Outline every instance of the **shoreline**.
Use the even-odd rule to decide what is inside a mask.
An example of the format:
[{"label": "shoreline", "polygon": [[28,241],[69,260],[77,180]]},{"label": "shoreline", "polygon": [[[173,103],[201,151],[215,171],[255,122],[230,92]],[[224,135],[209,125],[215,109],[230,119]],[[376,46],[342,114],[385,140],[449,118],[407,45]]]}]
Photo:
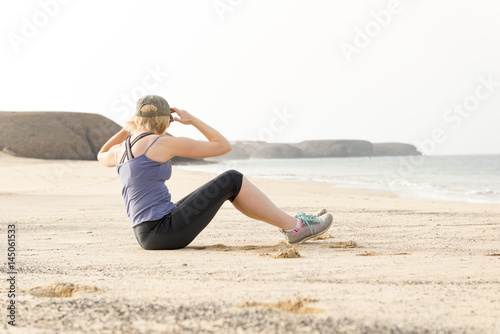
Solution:
[{"label": "shoreline", "polygon": [[[256,176],[245,174],[255,179],[262,179],[267,180],[313,184],[322,184],[326,186],[345,191],[356,190],[362,192],[366,191],[370,193],[377,192],[394,195],[399,198],[413,200],[420,200],[434,202],[473,204],[479,204],[498,205],[500,202],[496,202],[491,200],[480,200],[472,199],[464,200],[453,198],[432,198],[412,192],[408,193],[400,192],[394,189],[388,189],[381,187],[371,187],[367,185],[356,185],[342,184],[314,179],[309,180],[298,178],[292,178],[288,179],[270,176],[266,176],[262,175]],[[44,162],[64,166],[80,163],[95,163],[95,161],[81,160],[62,160],[43,159],[19,157],[13,156],[0,151],[0,161],[3,159],[14,159],[13,162],[17,159],[42,163]],[[215,176],[219,173],[201,170],[189,170],[189,166],[203,166],[223,163],[227,161],[268,160],[270,159],[245,159],[241,160],[208,160],[202,163],[192,163],[173,165],[172,168],[188,172],[201,173],[206,173]],[[498,154],[480,154],[479,156],[498,156]],[[454,157],[469,156],[471,155],[448,155]],[[354,157],[361,159],[365,159],[368,157]],[[384,156],[375,158],[386,158]],[[324,160],[329,158],[320,158]],[[282,159],[274,159],[277,160],[284,160]],[[183,167],[188,167],[187,169]]]},{"label": "shoreline", "polygon": [[[214,219],[187,248],[173,251],[145,251],[138,244],[130,227],[121,196],[121,186],[115,169],[102,167],[97,162],[51,161],[0,156],[1,225],[17,224],[17,331],[3,322],[0,326],[8,333],[23,331],[38,333],[106,331],[151,332],[181,332],[185,330],[213,332],[282,333],[293,331],[362,333],[367,332],[440,333],[497,333],[500,329],[496,316],[500,313],[499,268],[500,205],[405,199],[388,192],[333,188],[326,185],[249,177],[276,205],[288,213],[313,212],[324,206],[335,217],[328,239],[312,241],[296,246],[301,258],[273,258],[286,246],[277,228],[244,216],[228,202],[224,203]],[[174,202],[213,178],[214,174],[181,170],[174,166],[172,178],[167,183]],[[42,296],[58,282],[74,285],[74,296],[59,298]],[[0,252],[7,254],[6,242],[1,242]],[[352,240],[352,247],[337,248]],[[0,288],[5,294],[7,282]]]},{"label": "shoreline", "polygon": [[[312,179],[308,180],[300,177],[292,178],[281,178],[273,176],[266,176],[264,175],[254,176],[250,174],[251,178],[256,178],[279,181],[323,184],[337,189],[366,191],[371,192],[373,191],[385,193],[390,193],[398,197],[402,198],[419,200],[434,201],[458,203],[479,204],[500,204],[500,202],[496,202],[492,200],[463,199],[436,197],[433,198],[427,195],[409,191],[398,191],[398,189],[394,189],[374,186],[370,187],[369,185],[354,184],[350,185],[345,183],[336,183],[332,181],[324,181],[316,179]],[[191,165],[178,165],[176,166],[172,166],[181,170],[189,172],[194,172],[207,173],[215,176],[217,173],[201,170],[191,170],[182,167]]]}]

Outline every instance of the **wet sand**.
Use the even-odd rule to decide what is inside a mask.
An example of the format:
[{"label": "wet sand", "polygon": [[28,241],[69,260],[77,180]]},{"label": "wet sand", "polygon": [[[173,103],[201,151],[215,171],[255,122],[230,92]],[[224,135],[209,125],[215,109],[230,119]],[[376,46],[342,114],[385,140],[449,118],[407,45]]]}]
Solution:
[{"label": "wet sand", "polygon": [[[220,332],[243,333],[285,333],[289,332],[334,333],[400,332],[409,333],[500,333],[500,205],[475,204],[404,199],[390,193],[334,188],[328,185],[250,178],[280,207],[288,213],[315,212],[323,207],[333,214],[334,222],[328,237],[296,246],[293,252],[276,228],[244,216],[227,201],[212,222],[188,248],[172,251],[145,251],[138,245],[127,218],[120,193],[121,187],[115,170],[102,167],[96,162],[55,161],[15,158],[1,154],[0,159],[0,201],[2,236],[0,250],[4,257],[1,269],[3,277],[7,277],[7,224],[16,224],[16,328],[6,325],[8,281],[4,280],[0,287],[4,315],[0,329],[9,333],[143,332],[148,333]],[[167,182],[174,202],[216,175],[184,171],[174,167],[173,178]],[[276,256],[296,252],[300,257]]]}]

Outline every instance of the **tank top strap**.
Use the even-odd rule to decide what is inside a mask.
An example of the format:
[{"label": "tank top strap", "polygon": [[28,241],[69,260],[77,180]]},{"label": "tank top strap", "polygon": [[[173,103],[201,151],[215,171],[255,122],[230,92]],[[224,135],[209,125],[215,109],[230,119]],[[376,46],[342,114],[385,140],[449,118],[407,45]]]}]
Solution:
[{"label": "tank top strap", "polygon": [[153,144],[160,138],[166,135],[162,135],[160,136],[159,136],[155,139],[154,140],[146,149],[143,153],[143,154],[147,154],[146,153]]},{"label": "tank top strap", "polygon": [[123,142],[122,142],[115,151],[115,166],[119,165],[118,164],[117,156],[119,149],[123,144]]}]

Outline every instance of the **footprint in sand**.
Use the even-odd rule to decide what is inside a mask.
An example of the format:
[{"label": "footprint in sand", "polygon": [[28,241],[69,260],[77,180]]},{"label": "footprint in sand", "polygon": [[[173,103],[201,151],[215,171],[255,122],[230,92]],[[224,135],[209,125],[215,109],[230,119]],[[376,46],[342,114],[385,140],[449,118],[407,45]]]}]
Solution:
[{"label": "footprint in sand", "polygon": [[237,305],[239,307],[256,307],[260,306],[266,309],[273,309],[281,311],[289,312],[297,314],[311,314],[320,313],[324,311],[323,309],[308,307],[305,305],[308,303],[313,303],[319,301],[316,299],[302,298],[298,298],[293,300],[283,300],[276,303],[249,302]]},{"label": "footprint in sand", "polygon": [[239,251],[256,250],[263,251],[261,250],[273,251],[277,251],[282,249],[286,247],[290,248],[291,246],[284,242],[277,243],[279,244],[268,246],[247,245],[241,246],[228,246],[221,244],[217,244],[208,246],[204,246],[188,247],[197,250],[201,250],[222,251]]},{"label": "footprint in sand", "polygon": [[[261,256],[270,256],[273,258],[297,258],[301,257],[295,246],[290,245],[283,241],[275,245],[267,246],[246,245],[244,246],[228,246],[221,244],[217,244],[209,246],[190,247],[197,250],[227,251],[261,251],[259,252],[265,251],[264,253],[260,253]],[[274,255],[270,254],[270,252],[278,252]]]},{"label": "footprint in sand", "polygon": [[388,256],[395,255],[411,255],[411,253],[393,253],[383,254],[372,252],[366,252],[366,251],[363,253],[356,254],[356,256],[379,256],[390,255]]},{"label": "footprint in sand", "polygon": [[332,238],[332,236],[331,235],[327,233],[322,233],[324,234],[321,234],[317,236],[310,239],[311,240],[324,240]]},{"label": "footprint in sand", "polygon": [[349,240],[351,241],[343,242],[336,242],[332,244],[327,244],[320,246],[323,248],[354,248],[358,247],[357,243],[355,241]]},{"label": "footprint in sand", "polygon": [[79,295],[83,293],[94,292],[100,290],[95,286],[75,285],[71,283],[66,283],[56,282],[47,286],[41,287],[35,287],[27,291],[28,294],[39,297],[55,297],[59,298],[70,297],[74,297]]}]

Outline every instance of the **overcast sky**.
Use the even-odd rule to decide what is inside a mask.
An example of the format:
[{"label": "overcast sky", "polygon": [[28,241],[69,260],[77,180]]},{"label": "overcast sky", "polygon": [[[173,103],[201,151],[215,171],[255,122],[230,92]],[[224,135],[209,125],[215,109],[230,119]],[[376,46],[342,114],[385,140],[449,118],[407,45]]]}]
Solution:
[{"label": "overcast sky", "polygon": [[[151,0],[132,1],[25,0],[1,2],[0,9],[2,61],[0,65],[0,111],[73,111],[99,113],[121,124],[132,116],[136,99],[143,94],[163,95],[173,107],[185,109],[217,129],[230,140],[264,140],[274,142],[297,142],[316,139],[363,139],[375,142],[405,142],[415,144],[427,154],[500,154],[500,2],[496,0],[413,0],[356,1],[308,0]],[[202,135],[191,127],[174,123],[169,131],[175,135],[203,139]]]}]

